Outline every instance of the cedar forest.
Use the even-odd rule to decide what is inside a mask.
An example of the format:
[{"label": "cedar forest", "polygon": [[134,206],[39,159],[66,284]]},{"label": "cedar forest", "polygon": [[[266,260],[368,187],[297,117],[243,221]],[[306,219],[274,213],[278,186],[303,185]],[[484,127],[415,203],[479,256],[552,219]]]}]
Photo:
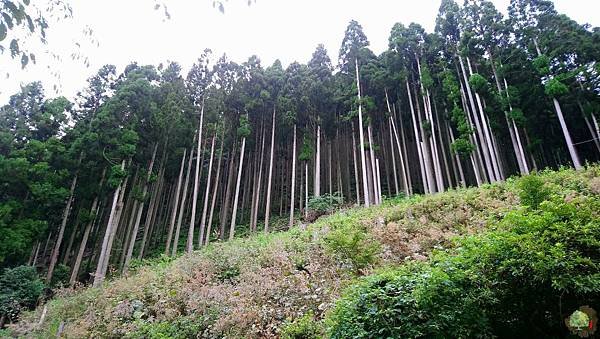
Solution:
[{"label": "cedar forest", "polygon": [[239,64],[206,49],[186,75],[176,62],[156,66],[131,63],[120,74],[113,65],[102,66],[72,102],[64,97],[48,98],[39,81],[23,86],[0,110],[0,267],[34,266],[49,284],[102,286],[106,278],[125,275],[139,259],[189,253],[215,242],[223,242],[258,232],[271,232],[314,221],[320,215],[312,206],[328,199],[347,205],[380,205],[388,197],[438,193],[460,187],[483,186],[548,168],[573,167],[578,170],[600,158],[600,28],[580,24],[557,12],[549,0],[511,0],[507,16],[500,13],[489,0],[466,0],[460,5],[453,0],[442,0],[433,33],[416,23],[394,25],[389,36],[389,49],[375,56],[359,22],[349,22],[336,59],[320,44],[307,64],[295,62],[284,68],[278,60],[266,67],[256,55]]}]

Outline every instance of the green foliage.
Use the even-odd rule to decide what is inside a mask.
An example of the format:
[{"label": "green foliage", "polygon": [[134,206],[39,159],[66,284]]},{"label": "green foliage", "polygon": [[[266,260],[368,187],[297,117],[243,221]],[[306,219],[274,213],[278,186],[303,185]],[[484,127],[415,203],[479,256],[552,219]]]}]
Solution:
[{"label": "green foliage", "polygon": [[332,338],[361,337],[537,337],[560,337],[565,330],[563,310],[575,309],[584,304],[597,304],[600,300],[600,220],[598,216],[600,201],[597,197],[578,197],[567,202],[558,197],[540,204],[539,210],[517,210],[510,213],[499,223],[494,231],[480,235],[468,236],[458,240],[455,249],[447,252],[437,252],[429,262],[406,265],[396,270],[385,271],[365,278],[347,290],[327,318],[328,332]]},{"label": "green foliage", "polygon": [[519,193],[519,197],[522,205],[527,206],[533,209],[537,209],[543,201],[550,199],[550,190],[544,185],[544,181],[538,176],[534,174],[531,175],[528,175],[521,178],[518,185],[520,190]]},{"label": "green foliage", "polygon": [[470,155],[476,147],[470,142],[470,140],[463,138],[459,138],[454,141],[451,145],[451,147],[452,151],[462,157],[466,157]]},{"label": "green foliage", "polygon": [[337,222],[330,225],[332,229],[324,238],[324,244],[326,249],[335,256],[350,265],[355,274],[360,274],[362,270],[375,263],[378,259],[378,255],[381,250],[381,246],[379,242],[373,238],[366,228],[350,219]]},{"label": "green foliage", "polygon": [[113,189],[117,188],[123,179],[127,176],[127,172],[121,168],[121,165],[116,164],[111,167],[109,177],[107,181],[109,187]]},{"label": "green foliage", "polygon": [[305,135],[303,139],[302,147],[299,155],[298,158],[301,161],[308,161],[312,158],[313,152],[313,151],[309,138]]},{"label": "green foliage", "polygon": [[316,339],[322,337],[322,329],[319,323],[315,321],[313,313],[309,312],[291,322],[287,322],[283,325],[281,333],[281,339]]},{"label": "green foliage", "polygon": [[484,77],[477,73],[475,73],[470,76],[469,81],[469,85],[478,93],[485,93],[488,91],[489,83]]},{"label": "green foliage", "polygon": [[308,209],[322,214],[330,212],[343,204],[343,197],[340,192],[336,192],[333,194],[326,193],[319,196],[314,196],[310,197],[307,207]]},{"label": "green foliage", "polygon": [[566,94],[569,92],[568,87],[559,80],[555,78],[551,78],[545,85],[545,94],[549,96],[549,97],[556,98]]},{"label": "green foliage", "polygon": [[49,284],[53,287],[59,287],[64,286],[69,282],[70,276],[70,272],[71,270],[69,266],[62,264],[58,264],[55,268],[53,273],[52,280]]},{"label": "green foliage", "polygon": [[248,116],[246,115],[241,115],[239,119],[239,126],[237,130],[237,134],[239,137],[244,138],[248,137],[251,133],[251,128],[248,120]]},{"label": "green foliage", "polygon": [[15,320],[22,310],[31,309],[36,305],[45,287],[44,283],[40,279],[34,267],[30,266],[20,266],[11,269],[9,268],[5,269],[0,276],[0,315],[5,315],[8,319]]},{"label": "green foliage", "polygon": [[194,338],[201,334],[205,328],[202,318],[198,319],[193,317],[182,317],[171,321],[147,322],[141,320],[137,322],[141,324],[134,333],[130,333],[124,337],[127,338],[135,338],[170,339],[179,339]]},{"label": "green foliage", "polygon": [[538,73],[538,74],[542,76],[546,76],[550,74],[550,59],[545,55],[540,55],[533,60],[532,63],[535,69]]}]

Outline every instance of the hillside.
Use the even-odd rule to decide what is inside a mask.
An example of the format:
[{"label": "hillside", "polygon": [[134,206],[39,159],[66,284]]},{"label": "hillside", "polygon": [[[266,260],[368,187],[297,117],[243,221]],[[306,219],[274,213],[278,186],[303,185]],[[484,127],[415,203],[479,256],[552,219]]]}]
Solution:
[{"label": "hillside", "polygon": [[[313,223],[282,232],[255,235],[226,242],[216,242],[203,249],[174,259],[164,258],[147,262],[125,277],[106,282],[102,287],[59,291],[54,299],[35,311],[23,315],[20,322],[10,327],[10,335],[43,338],[61,335],[68,338],[101,337],[160,338],[214,337],[223,338],[256,337],[273,338],[283,336],[296,338],[327,335],[340,338],[369,333],[369,337],[402,333],[400,323],[390,332],[386,332],[377,309],[351,317],[352,298],[358,293],[367,303],[371,294],[362,292],[375,279],[383,287],[381,277],[402,276],[403,272],[430,270],[444,272],[440,280],[448,284],[455,281],[452,270],[448,271],[438,264],[468,257],[464,248],[493,238],[496,245],[503,242],[501,234],[528,234],[535,231],[534,222],[516,231],[510,227],[562,210],[559,221],[569,226],[572,218],[580,223],[561,242],[568,248],[570,257],[561,259],[562,266],[551,260],[557,253],[560,243],[528,253],[517,250],[514,255],[529,256],[527,262],[510,258],[513,272],[521,270],[529,273],[514,279],[524,286],[548,287],[547,302],[555,305],[549,294],[563,295],[561,311],[565,317],[575,310],[574,304],[586,299],[588,305],[599,310],[600,239],[600,166],[592,166],[580,171],[566,169],[556,172],[547,171],[540,174],[477,188],[453,190],[433,195],[387,200],[380,206],[342,209]],[[481,336],[488,336],[502,326],[483,320],[494,312],[480,298],[478,323],[460,317],[424,327],[427,311],[419,326],[413,326],[415,337],[427,335],[435,325],[439,334],[461,333],[470,337],[466,324],[479,327]],[[561,318],[552,318],[549,309],[537,309],[549,313],[549,336],[567,331]],[[486,246],[470,246],[479,263],[483,263],[494,248],[493,244],[484,242]],[[482,271],[475,271],[478,264],[473,264],[471,274],[479,274],[482,286],[491,283],[495,264]],[[445,290],[438,285],[431,285],[429,300],[443,308],[445,299],[437,299]],[[453,309],[468,308],[461,298],[472,293],[462,284]],[[567,231],[554,228],[555,223],[542,225],[543,233],[537,239]],[[381,333],[369,332],[366,324],[360,325],[360,316],[366,316]],[[556,277],[567,283],[571,277],[587,287],[572,285],[559,286]],[[380,311],[393,312],[387,298],[379,301]],[[499,274],[497,290],[512,280]],[[422,301],[414,305],[407,314],[425,306]],[[397,321],[410,325],[413,320],[398,316]],[[544,263],[544,270],[534,266],[537,262]],[[458,329],[446,327],[452,321]],[[527,240],[520,239],[517,243],[527,244]],[[548,256],[540,260],[542,251]],[[568,268],[572,260],[580,260]],[[398,281],[387,277],[384,281]],[[536,246],[547,246],[540,241]]]}]

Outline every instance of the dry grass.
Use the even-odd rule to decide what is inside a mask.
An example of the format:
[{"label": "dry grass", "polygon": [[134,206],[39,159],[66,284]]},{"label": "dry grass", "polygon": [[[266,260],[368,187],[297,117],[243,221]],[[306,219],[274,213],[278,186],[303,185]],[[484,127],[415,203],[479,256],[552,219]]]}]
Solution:
[{"label": "dry grass", "polygon": [[[350,269],[327,250],[323,240],[330,231],[342,224],[356,225],[370,233],[368,239],[375,239],[383,245],[376,266],[398,265],[407,260],[424,260],[433,249],[443,249],[452,245],[451,238],[457,235],[483,231],[519,203],[516,181],[511,179],[505,183],[478,188],[457,190],[426,197],[421,196],[386,202],[381,206],[345,209],[305,227],[267,235],[257,235],[224,243],[215,243],[204,249],[170,262],[160,262],[141,268],[133,275],[108,282],[102,289],[84,288],[76,291],[62,290],[58,297],[47,304],[48,312],[45,321],[38,327],[42,308],[24,315],[21,321],[12,327],[14,335],[45,338],[55,336],[61,323],[65,323],[62,336],[70,338],[103,337],[152,337],[161,334],[160,325],[192,328],[199,337],[230,338],[250,337],[275,338],[279,336],[282,324],[287,320],[296,319],[311,311],[319,320],[338,297],[340,293],[355,277]],[[542,174],[547,185],[567,194],[600,194],[600,166],[595,166],[580,172],[566,170]],[[367,274],[376,267],[371,266],[361,273]]]}]

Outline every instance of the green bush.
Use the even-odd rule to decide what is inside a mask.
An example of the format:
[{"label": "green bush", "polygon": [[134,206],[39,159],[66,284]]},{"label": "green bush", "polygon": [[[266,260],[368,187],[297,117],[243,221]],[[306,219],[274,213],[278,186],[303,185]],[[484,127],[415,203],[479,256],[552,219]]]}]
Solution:
[{"label": "green bush", "polygon": [[340,206],[343,204],[343,197],[338,191],[333,194],[326,193],[320,196],[314,196],[309,199],[307,206],[309,210],[321,213],[327,213]]},{"label": "green bush", "polygon": [[31,309],[36,306],[39,299],[42,295],[45,285],[40,279],[34,267],[30,266],[19,266],[12,269],[5,269],[0,276],[0,315],[4,316],[10,320],[15,320],[22,310]]},{"label": "green bush", "polygon": [[600,199],[593,197],[579,197],[566,202],[557,197],[539,204],[539,210],[521,209],[510,213],[490,232],[458,239],[455,249],[448,252],[436,252],[428,263],[409,264],[399,269],[380,273],[366,278],[347,290],[327,318],[328,332],[332,338],[361,337],[486,337],[490,335],[509,338],[524,337],[564,337],[568,332],[564,320],[580,306],[600,304]]},{"label": "green bush", "polygon": [[544,182],[538,175],[533,174],[525,176],[520,179],[518,184],[519,190],[519,197],[522,205],[527,206],[533,209],[537,209],[542,202],[550,198],[550,190],[544,186]]},{"label": "green bush", "polygon": [[322,329],[319,323],[315,321],[313,313],[309,312],[303,316],[291,322],[287,322],[283,325],[281,335],[281,339],[307,339],[322,338]]},{"label": "green bush", "polygon": [[184,318],[177,318],[172,321],[149,322],[139,321],[141,324],[136,331],[125,336],[126,338],[155,339],[183,339],[200,337],[205,327],[202,321],[189,317]]},{"label": "green bush", "polygon": [[324,238],[324,244],[326,249],[335,256],[344,261],[348,262],[352,267],[355,273],[360,273],[361,270],[376,262],[381,248],[379,242],[372,237],[367,231],[365,227],[353,222],[349,219],[341,222],[338,225],[332,224],[332,229]]}]

